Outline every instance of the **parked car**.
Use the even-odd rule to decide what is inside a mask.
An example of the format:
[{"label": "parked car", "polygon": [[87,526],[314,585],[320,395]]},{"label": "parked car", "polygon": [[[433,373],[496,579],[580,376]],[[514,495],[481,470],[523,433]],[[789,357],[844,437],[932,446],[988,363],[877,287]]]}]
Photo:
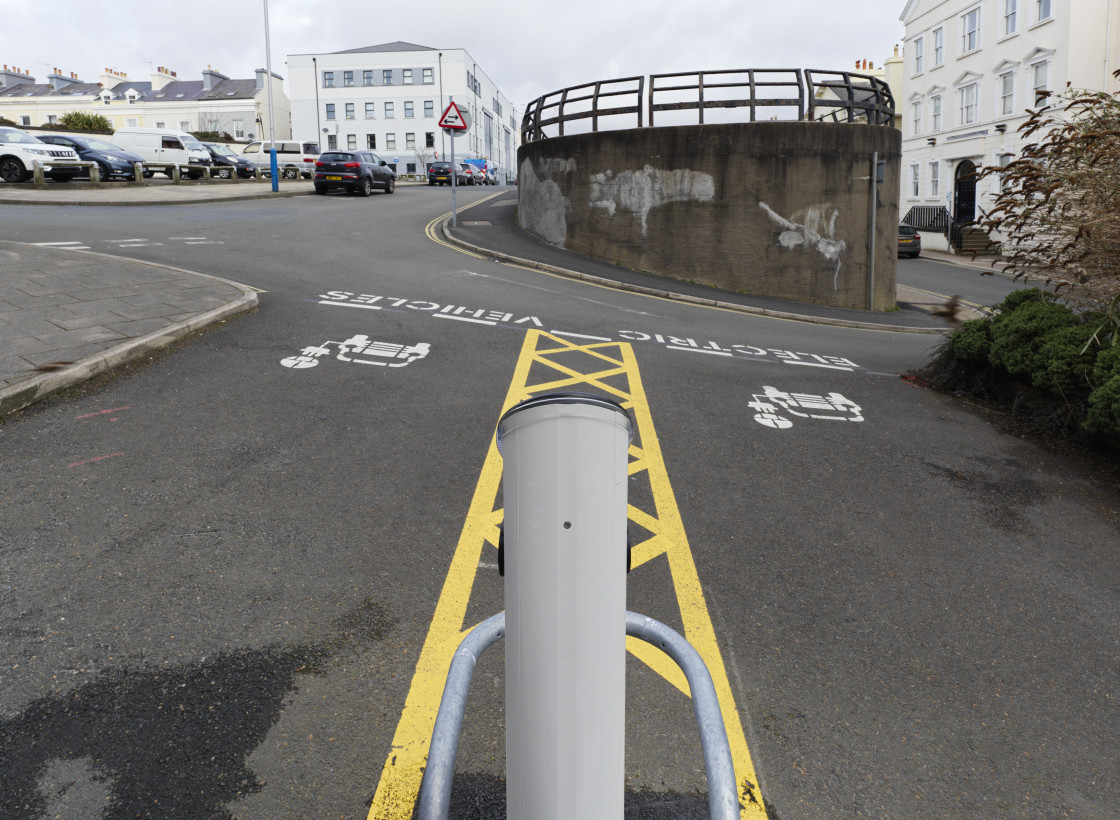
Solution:
[{"label": "parked car", "polygon": [[[169,166],[207,166],[212,164],[209,152],[192,134],[174,129],[160,128],[126,127],[116,131],[113,136],[113,144],[142,156],[144,161],[152,163],[165,163]],[[204,175],[200,167],[199,170],[188,170],[187,175],[193,179],[199,179]],[[170,179],[172,176],[171,170],[163,171]]]},{"label": "parked car", "polygon": [[475,173],[475,168],[469,164],[465,163],[461,163],[459,166],[462,173],[462,177],[464,181],[459,184],[474,185],[476,180]]},{"label": "parked car", "polygon": [[[301,176],[311,178],[315,172],[315,164],[320,155],[320,144],[313,140],[277,140],[276,147],[278,169],[281,177],[288,179],[295,179]],[[269,140],[249,142],[241,153],[256,164],[264,174],[271,175],[271,156],[272,144]]]},{"label": "parked car", "polygon": [[[438,161],[433,163],[429,166],[428,175],[429,185],[433,185],[438,184],[442,185],[451,184],[452,180],[452,163],[443,161]],[[466,184],[464,176],[460,170],[456,175],[455,182],[456,185]]]},{"label": "parked car", "polygon": [[363,196],[369,196],[374,188],[382,188],[388,195],[395,191],[396,175],[392,167],[371,151],[328,151],[320,156],[315,164],[314,187],[317,194],[326,194],[331,188],[343,188],[349,193],[357,193]]},{"label": "parked car", "polygon": [[[97,162],[101,181],[111,181],[114,177],[133,180],[135,175],[133,162],[144,162],[140,155],[123,149],[107,141],[94,136],[69,133],[58,133],[48,132],[35,135],[43,142],[73,149],[82,161]],[[153,175],[152,170],[143,171],[143,176],[148,177]],[[89,169],[83,168],[82,175],[91,176]]]},{"label": "parked car", "polygon": [[49,145],[20,129],[9,127],[0,127],[0,177],[4,182],[17,183],[31,179],[36,160],[44,166],[44,172],[52,179],[59,182],[66,182],[83,172],[83,167],[71,164],[79,162],[78,154],[71,148]]},{"label": "parked car", "polygon": [[919,257],[921,252],[921,236],[915,228],[907,225],[900,225],[898,237],[898,257],[909,256],[913,258]]},{"label": "parked car", "polygon": [[229,179],[234,171],[240,178],[254,177],[256,167],[253,161],[241,154],[234,152],[229,145],[221,143],[205,142],[203,144],[209,152],[212,162],[215,167],[212,171],[212,175],[225,179]]}]

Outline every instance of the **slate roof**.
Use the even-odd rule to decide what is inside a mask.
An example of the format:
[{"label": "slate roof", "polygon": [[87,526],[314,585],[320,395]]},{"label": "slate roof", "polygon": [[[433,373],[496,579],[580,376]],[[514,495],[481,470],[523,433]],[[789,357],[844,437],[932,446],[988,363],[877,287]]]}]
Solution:
[{"label": "slate roof", "polygon": [[[205,91],[203,81],[176,81],[169,83],[160,90],[152,92],[152,82],[139,82],[123,81],[111,87],[114,99],[123,99],[129,89],[137,91],[140,99],[148,101],[210,100],[229,99],[253,99],[257,91],[256,79],[229,79],[221,81],[209,91]],[[38,84],[25,83],[0,89],[0,98],[43,97],[63,98],[75,96],[99,96],[103,90],[99,83],[82,83],[69,85],[56,92],[50,84]]]},{"label": "slate roof", "polygon": [[375,53],[417,51],[435,51],[439,49],[400,41],[334,52],[334,54]]},{"label": "slate roof", "polygon": [[23,83],[0,89],[0,97],[10,98],[15,97],[65,97],[91,95],[96,95],[100,93],[101,89],[97,83],[89,83],[71,84],[56,92],[50,84],[41,84]]}]

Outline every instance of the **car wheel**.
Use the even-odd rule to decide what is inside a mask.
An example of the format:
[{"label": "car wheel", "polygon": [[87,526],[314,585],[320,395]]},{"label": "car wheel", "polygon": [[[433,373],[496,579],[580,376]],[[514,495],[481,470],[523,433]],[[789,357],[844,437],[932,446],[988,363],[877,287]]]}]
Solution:
[{"label": "car wheel", "polygon": [[367,197],[371,195],[373,188],[371,178],[366,177],[361,180],[357,193],[363,197]]},{"label": "car wheel", "polygon": [[103,182],[108,182],[111,178],[111,170],[109,166],[98,163],[100,179]]},{"label": "car wheel", "polygon": [[231,172],[229,168],[223,168],[217,172],[216,176],[221,179],[227,179],[231,178]]},{"label": "car wheel", "polygon": [[23,182],[32,175],[26,171],[22,163],[16,158],[10,157],[0,161],[0,179],[8,183],[14,183]]},{"label": "car wheel", "polygon": [[55,182],[60,183],[69,182],[73,178],[69,175],[53,175],[53,174],[49,177]]},{"label": "car wheel", "polygon": [[432,187],[436,184],[435,181],[429,181],[429,186]]},{"label": "car wheel", "polygon": [[391,178],[387,182],[385,187],[385,191],[388,195],[394,193],[395,189],[395,178]]},{"label": "car wheel", "polygon": [[282,172],[282,177],[286,179],[294,179],[298,178],[299,174],[298,170],[294,168],[285,168]]},{"label": "car wheel", "polygon": [[154,171],[146,168],[142,172],[142,176],[146,179],[154,177]]},{"label": "car wheel", "polygon": [[315,183],[314,187],[316,194],[325,195],[328,189],[326,185],[319,183]]}]

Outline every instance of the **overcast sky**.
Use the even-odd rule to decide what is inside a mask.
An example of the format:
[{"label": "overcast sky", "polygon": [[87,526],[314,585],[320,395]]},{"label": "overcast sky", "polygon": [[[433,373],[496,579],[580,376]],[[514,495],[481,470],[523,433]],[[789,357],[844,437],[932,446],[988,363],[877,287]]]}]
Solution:
[{"label": "overcast sky", "polygon": [[[400,40],[441,49],[465,48],[520,111],[530,99],[564,87],[602,79],[704,69],[777,68],[853,69],[856,58],[881,64],[901,41],[903,29],[898,19],[905,0],[505,0],[427,0],[421,3],[382,3],[370,0],[268,0],[273,71],[287,79],[286,55],[339,51]],[[197,80],[208,65],[232,78],[248,78],[265,63],[264,0],[104,0],[3,0],[4,22],[0,26],[0,63],[27,69],[42,83],[54,67],[95,83],[106,66],[127,73],[131,80],[147,81],[154,67],[163,65],[177,72],[180,79]]]}]

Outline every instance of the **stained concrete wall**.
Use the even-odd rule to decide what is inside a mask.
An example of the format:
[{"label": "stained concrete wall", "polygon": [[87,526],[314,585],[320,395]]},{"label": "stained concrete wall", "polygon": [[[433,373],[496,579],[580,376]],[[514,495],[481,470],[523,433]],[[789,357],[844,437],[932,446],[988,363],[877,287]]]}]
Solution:
[{"label": "stained concrete wall", "polygon": [[522,145],[518,151],[520,225],[548,242],[659,275],[708,284],[729,290],[847,308],[867,308],[870,248],[871,162],[874,151],[885,163],[885,179],[878,187],[874,310],[894,308],[901,134],[893,128],[839,123],[763,122],[739,124],[646,128],[547,139]]}]

